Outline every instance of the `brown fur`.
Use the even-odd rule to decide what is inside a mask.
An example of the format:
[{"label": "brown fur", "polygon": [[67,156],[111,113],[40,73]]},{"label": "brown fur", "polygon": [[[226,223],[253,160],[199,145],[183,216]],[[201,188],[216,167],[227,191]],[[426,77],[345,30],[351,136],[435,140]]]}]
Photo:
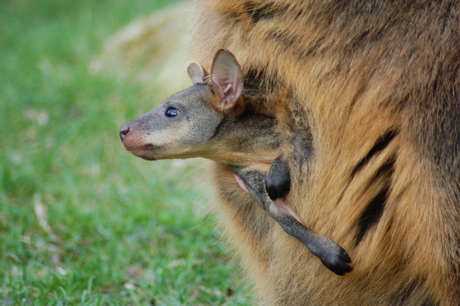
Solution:
[{"label": "brown fur", "polygon": [[[238,249],[246,274],[254,281],[260,302],[281,305],[457,305],[460,300],[460,14],[460,1],[333,1],[284,1],[204,0],[200,6],[200,19],[196,39],[196,58],[208,68],[215,51],[220,48],[230,49],[240,61],[245,81],[245,96],[252,101],[252,108],[261,113],[277,116],[283,145],[284,158],[289,164],[292,177],[291,191],[287,198],[308,227],[342,245],[353,259],[354,271],[343,277],[336,276],[325,268],[295,240],[287,235],[262,213],[257,204],[246,205],[251,200],[236,184],[226,170],[216,166],[214,170],[220,202],[216,209],[224,224],[225,233]],[[312,145],[314,153],[305,155],[304,149]]]}]

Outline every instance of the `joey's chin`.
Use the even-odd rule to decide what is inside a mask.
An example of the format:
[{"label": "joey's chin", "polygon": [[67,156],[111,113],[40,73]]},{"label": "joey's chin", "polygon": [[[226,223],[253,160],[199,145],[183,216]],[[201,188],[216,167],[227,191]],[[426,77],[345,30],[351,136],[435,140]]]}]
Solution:
[{"label": "joey's chin", "polygon": [[132,154],[136,156],[145,160],[151,161],[155,161],[156,159],[155,157],[149,154],[148,153],[148,152],[143,151],[129,150]]},{"label": "joey's chin", "polygon": [[151,145],[147,145],[145,146],[140,147],[132,148],[134,147],[125,146],[125,149],[134,155],[145,160],[153,161],[157,159],[154,155],[152,151],[153,150],[153,146]]},{"label": "joey's chin", "polygon": [[145,160],[150,161],[156,161],[157,159],[153,157],[149,156],[137,156]]}]

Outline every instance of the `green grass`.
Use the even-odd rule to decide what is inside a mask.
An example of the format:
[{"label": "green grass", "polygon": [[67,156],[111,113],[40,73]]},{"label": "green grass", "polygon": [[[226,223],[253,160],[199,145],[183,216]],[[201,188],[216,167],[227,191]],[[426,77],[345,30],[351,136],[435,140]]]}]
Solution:
[{"label": "green grass", "polygon": [[134,82],[116,75],[94,74],[89,69],[90,62],[101,50],[105,40],[117,30],[137,18],[166,6],[169,0],[86,0],[74,1],[52,0],[3,0],[0,5],[0,170],[0,304],[20,305],[244,305],[251,302],[238,273],[219,241],[219,236],[210,217],[205,215],[202,208],[209,199],[206,188],[196,186],[197,163],[166,161],[151,163],[134,157],[123,149],[118,137],[118,130],[121,125],[147,111],[157,99]]}]

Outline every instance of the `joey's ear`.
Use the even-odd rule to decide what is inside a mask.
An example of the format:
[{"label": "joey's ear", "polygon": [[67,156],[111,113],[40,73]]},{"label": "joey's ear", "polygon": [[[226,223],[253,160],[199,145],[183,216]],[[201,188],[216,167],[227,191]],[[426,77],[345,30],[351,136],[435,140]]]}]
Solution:
[{"label": "joey's ear", "polygon": [[187,68],[187,72],[189,75],[193,83],[193,85],[200,84],[204,83],[205,71],[203,67],[199,64],[195,62],[191,62],[188,66]]},{"label": "joey's ear", "polygon": [[221,49],[217,52],[213,62],[211,72],[211,77],[215,91],[221,96],[221,109],[224,111],[233,108],[241,95],[243,88],[243,84],[240,66],[239,65],[234,55],[228,51]]}]

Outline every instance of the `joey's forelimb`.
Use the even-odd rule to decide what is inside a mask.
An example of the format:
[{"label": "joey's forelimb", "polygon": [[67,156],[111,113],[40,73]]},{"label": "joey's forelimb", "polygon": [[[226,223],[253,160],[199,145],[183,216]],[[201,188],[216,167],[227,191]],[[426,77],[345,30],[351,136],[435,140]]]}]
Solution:
[{"label": "joey's forelimb", "polygon": [[258,171],[250,170],[245,167],[230,167],[244,189],[251,194],[271,217],[275,219],[284,231],[296,238],[304,244],[312,254],[318,257],[325,266],[336,274],[341,275],[351,271],[352,267],[349,264],[351,260],[346,251],[341,247],[329,239],[315,233],[300,222],[298,217],[289,204],[285,201],[285,196],[289,192],[290,182],[289,168],[278,158],[265,178],[273,183],[279,174],[282,182],[283,183],[276,185],[281,188],[275,188],[276,193],[275,200],[271,199],[266,189],[264,182],[264,175]]}]

